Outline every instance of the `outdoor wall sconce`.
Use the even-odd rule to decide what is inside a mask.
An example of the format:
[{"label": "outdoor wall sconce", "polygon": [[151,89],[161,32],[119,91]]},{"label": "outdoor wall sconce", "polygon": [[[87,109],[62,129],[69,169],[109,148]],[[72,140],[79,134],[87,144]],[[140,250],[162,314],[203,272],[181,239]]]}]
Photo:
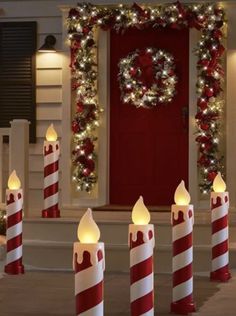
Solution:
[{"label": "outdoor wall sconce", "polygon": [[55,36],[51,35],[47,35],[45,39],[44,43],[38,50],[38,52],[45,52],[47,53],[52,52],[56,52],[56,51],[55,47],[54,47],[56,43],[56,39]]}]

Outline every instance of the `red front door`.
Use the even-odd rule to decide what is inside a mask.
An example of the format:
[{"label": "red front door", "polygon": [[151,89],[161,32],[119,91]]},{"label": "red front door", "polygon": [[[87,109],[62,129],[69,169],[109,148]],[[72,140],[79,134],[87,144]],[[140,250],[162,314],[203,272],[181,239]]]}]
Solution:
[{"label": "red front door", "polygon": [[[122,34],[118,34],[111,30],[110,59],[110,165],[110,204],[127,205],[132,205],[142,194],[146,205],[170,205],[173,201],[174,190],[182,178],[188,187],[188,139],[187,120],[189,80],[189,30],[160,29],[156,30],[151,28],[144,30],[131,29]],[[136,48],[154,47],[165,50],[172,54],[175,58],[178,81],[176,86],[177,94],[169,105],[160,105],[151,109],[136,108],[132,105],[123,104],[120,100],[120,92],[117,77],[119,60],[123,58]]]}]

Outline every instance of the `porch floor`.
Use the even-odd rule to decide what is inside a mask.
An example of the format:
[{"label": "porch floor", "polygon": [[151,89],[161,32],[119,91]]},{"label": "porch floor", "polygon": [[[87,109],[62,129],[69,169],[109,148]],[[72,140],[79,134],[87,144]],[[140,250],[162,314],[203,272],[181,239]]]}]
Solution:
[{"label": "porch floor", "polygon": [[[1,316],[11,316],[15,315],[22,316],[69,316],[75,315],[74,304],[74,278],[73,273],[59,272],[38,272],[28,272],[23,275],[15,276],[4,275],[0,282],[0,294]],[[194,278],[194,299],[196,304],[197,310],[196,316],[235,316],[236,273],[234,273],[232,278],[227,284],[220,284],[213,282],[209,282],[208,275],[196,275]],[[130,315],[129,306],[129,275],[126,273],[106,273],[105,280],[105,315],[110,316],[126,316]],[[171,298],[171,275],[167,274],[156,274],[155,279],[155,315],[163,316],[169,315],[169,309]]]}]

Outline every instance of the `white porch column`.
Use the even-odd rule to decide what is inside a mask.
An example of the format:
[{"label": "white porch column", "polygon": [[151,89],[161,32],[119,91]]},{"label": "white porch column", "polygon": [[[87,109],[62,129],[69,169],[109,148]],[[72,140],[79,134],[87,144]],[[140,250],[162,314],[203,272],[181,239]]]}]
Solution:
[{"label": "white porch column", "polygon": [[27,218],[28,210],[28,185],[29,163],[29,121],[22,119],[17,119],[12,121],[11,122],[10,136],[9,151],[9,165],[10,173],[15,169],[17,174],[19,177],[21,182],[21,186],[23,190],[24,200],[24,204],[23,208],[24,210],[24,214]]},{"label": "white porch column", "polygon": [[227,82],[226,91],[226,151],[226,176],[227,190],[229,191],[230,199],[230,207],[235,210],[236,204],[236,166],[235,162],[236,156],[235,137],[236,133],[236,108],[235,104],[236,100],[236,91],[235,87],[236,77],[236,39],[235,35],[236,25],[236,3],[228,3],[225,4],[228,28],[227,41],[227,53],[226,76],[226,84]]}]

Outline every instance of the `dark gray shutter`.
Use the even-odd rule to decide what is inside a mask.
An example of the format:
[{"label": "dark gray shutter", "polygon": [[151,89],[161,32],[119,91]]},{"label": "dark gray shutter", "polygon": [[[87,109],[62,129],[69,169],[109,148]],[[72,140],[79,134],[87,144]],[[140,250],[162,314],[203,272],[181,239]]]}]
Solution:
[{"label": "dark gray shutter", "polygon": [[35,82],[36,72],[35,62],[36,58],[36,22],[2,22],[0,25],[0,127],[9,127],[9,122],[13,119],[26,119],[30,121],[30,141],[35,143],[36,137],[36,86]]}]

